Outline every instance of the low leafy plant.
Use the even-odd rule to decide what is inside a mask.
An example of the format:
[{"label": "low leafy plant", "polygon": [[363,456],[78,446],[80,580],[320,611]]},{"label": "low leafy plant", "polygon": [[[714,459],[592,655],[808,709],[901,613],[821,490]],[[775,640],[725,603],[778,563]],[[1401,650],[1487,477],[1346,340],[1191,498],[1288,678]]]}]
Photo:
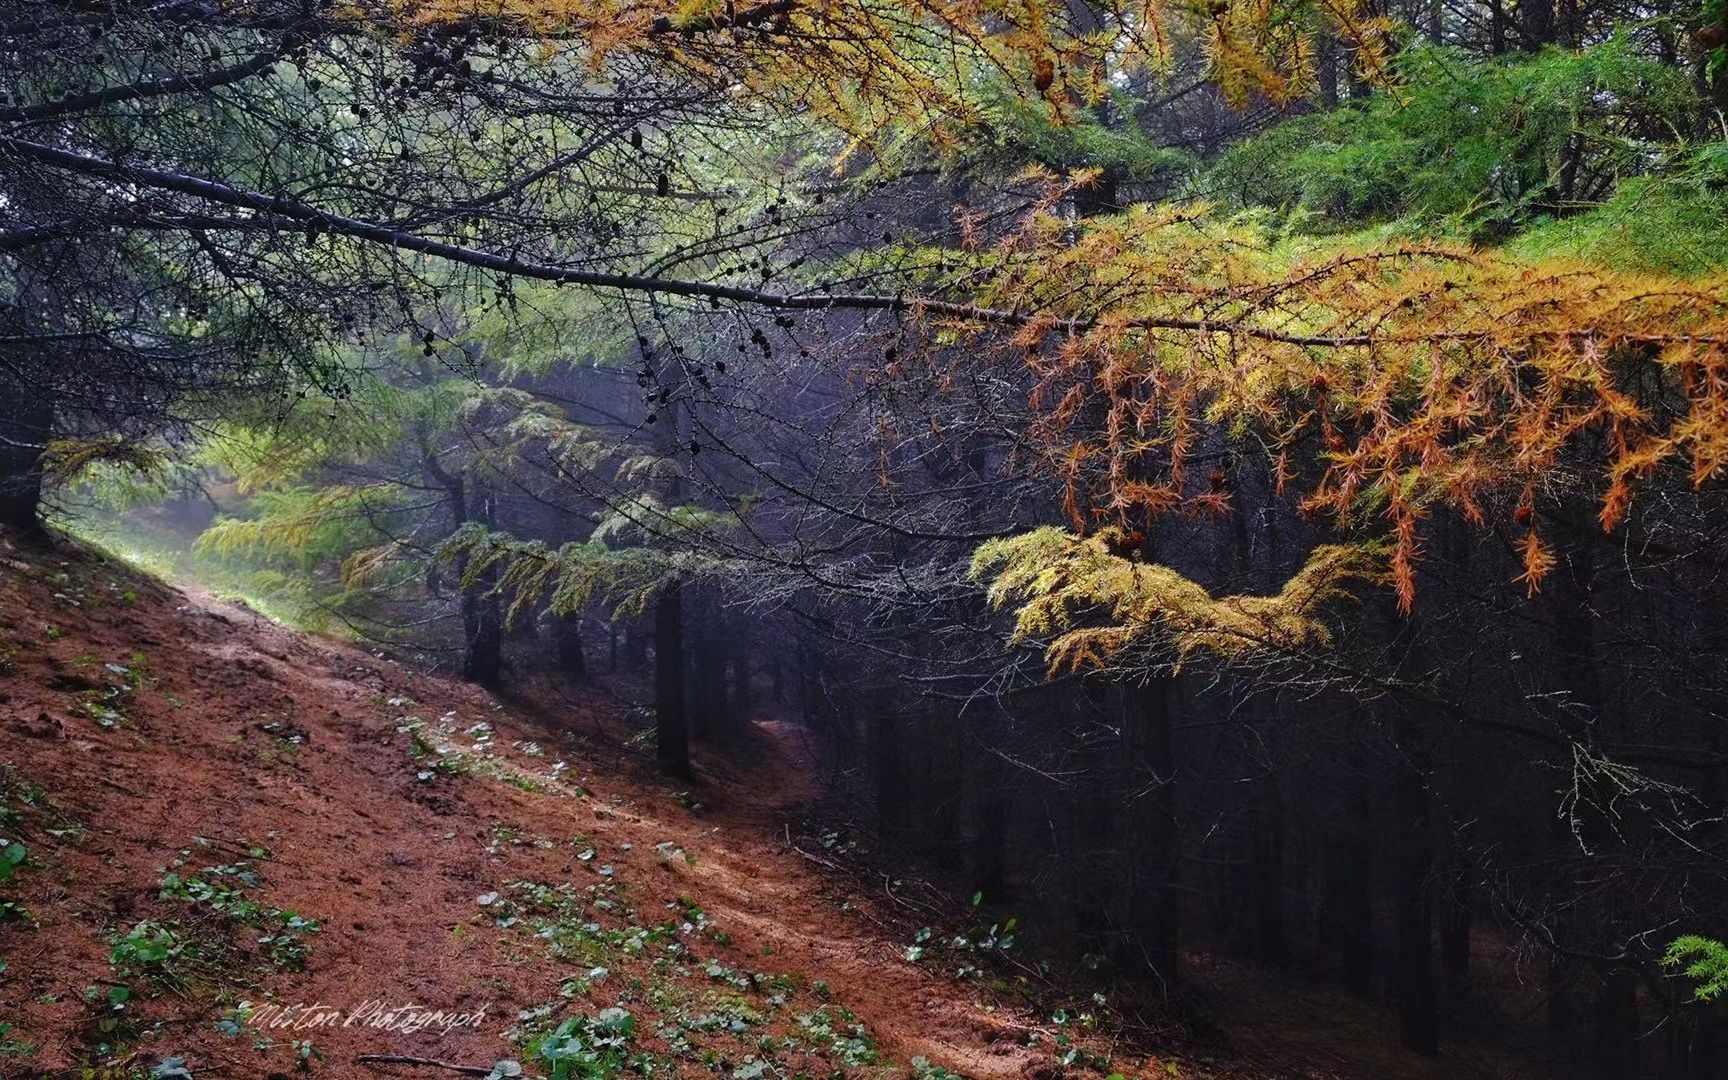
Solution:
[{"label": "low leafy plant", "polygon": [[19,1057],[29,1057],[35,1052],[34,1044],[26,1041],[13,1038],[14,1025],[6,1022],[0,1022],[0,1056]]},{"label": "low leafy plant", "polygon": [[10,883],[18,868],[23,864],[27,856],[27,849],[20,841],[0,839],[0,884]]},{"label": "low leafy plant", "polygon": [[[304,937],[320,930],[320,922],[290,910],[264,904],[249,895],[247,891],[262,884],[261,874],[246,862],[209,867],[197,874],[184,874],[176,870],[166,871],[160,881],[160,898],[189,903],[224,917],[239,925],[261,932],[256,940],[273,966],[286,971],[302,971],[311,950]],[[262,858],[263,849],[253,849]]]},{"label": "low leafy plant", "polygon": [[622,1008],[609,1007],[592,1016],[579,1016],[567,1018],[542,1040],[538,1048],[538,1056],[550,1066],[549,1080],[598,1080],[614,1076],[625,1067],[637,1024],[632,1014]]},{"label": "low leafy plant", "polygon": [[180,981],[182,964],[197,959],[199,951],[197,944],[182,933],[164,923],[142,920],[123,934],[116,934],[110,937],[110,963],[124,974]]}]

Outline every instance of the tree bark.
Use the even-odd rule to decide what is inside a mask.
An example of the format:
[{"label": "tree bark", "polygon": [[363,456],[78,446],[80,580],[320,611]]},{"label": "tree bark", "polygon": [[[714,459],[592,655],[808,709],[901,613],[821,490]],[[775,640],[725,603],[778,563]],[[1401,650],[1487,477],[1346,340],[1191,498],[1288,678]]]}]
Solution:
[{"label": "tree bark", "polygon": [[1269,771],[1260,779],[1256,789],[1252,844],[1253,884],[1258,960],[1266,966],[1278,966],[1284,962],[1286,943],[1283,891],[1284,869],[1284,837],[1282,825],[1282,803],[1275,775]]},{"label": "tree bark", "polygon": [[1171,705],[1172,679],[1156,676],[1132,698],[1123,722],[1124,756],[1127,767],[1128,795],[1124,815],[1129,863],[1128,929],[1141,974],[1162,980],[1168,993],[1176,985],[1179,938],[1177,897],[1178,863]]},{"label": "tree bark", "polygon": [[502,622],[497,597],[490,594],[494,581],[488,571],[474,585],[463,590],[460,603],[465,636],[462,673],[464,679],[490,689],[497,689],[500,684],[502,645]]},{"label": "tree bark", "polygon": [[871,709],[867,721],[870,725],[872,768],[874,777],[880,842],[885,852],[891,852],[904,842],[908,829],[907,788],[900,744],[901,718],[891,699],[871,694]]},{"label": "tree bark", "polygon": [[1462,882],[1455,882],[1444,898],[1440,933],[1442,966],[1448,982],[1455,988],[1461,988],[1467,983],[1470,971],[1470,948],[1473,917],[1470,887]]},{"label": "tree bark", "polygon": [[663,770],[681,779],[691,779],[688,719],[685,698],[686,688],[682,588],[681,582],[674,579],[662,589],[655,603],[656,749],[657,762]]},{"label": "tree bark", "polygon": [[1330,938],[1339,953],[1341,982],[1348,993],[1368,997],[1372,988],[1373,924],[1370,896],[1370,803],[1366,779],[1357,774],[1345,778],[1346,792],[1341,822],[1335,823],[1326,855],[1324,911]]},{"label": "tree bark", "polygon": [[10,381],[0,381],[0,524],[25,535],[40,535],[39,513],[43,476],[41,457],[52,432],[53,408],[45,397]]},{"label": "tree bark", "polygon": [[1597,1058],[1598,1076],[1603,1080],[1638,1080],[1640,1073],[1637,1007],[1637,986],[1635,973],[1628,967],[1616,966],[1606,973],[1597,1006]]},{"label": "tree bark", "polygon": [[1432,911],[1428,883],[1432,860],[1429,798],[1425,773],[1413,762],[1401,765],[1396,781],[1400,823],[1397,859],[1398,995],[1401,1035],[1406,1046],[1425,1058],[1438,1055],[1438,1029],[1432,957]]},{"label": "tree bark", "polygon": [[580,612],[558,617],[554,629],[557,658],[560,669],[566,674],[577,680],[585,679],[587,675],[587,664],[585,656]]},{"label": "tree bark", "polygon": [[1010,890],[1007,857],[1009,827],[1013,811],[1014,789],[1005,764],[993,751],[1001,735],[1001,716],[992,708],[977,734],[983,749],[973,757],[974,765],[969,769],[972,819],[971,870],[975,888],[987,901],[999,903],[1008,898]]},{"label": "tree bark", "polygon": [[[458,607],[462,631],[461,675],[464,679],[492,689],[497,689],[501,667],[502,620],[497,597],[490,594],[497,578],[489,571],[474,582],[468,582],[468,561],[466,555],[456,558],[455,569],[459,592]],[[478,514],[471,513],[469,485],[463,473],[446,470],[430,446],[422,445],[422,470],[429,479],[445,491],[454,525],[458,530],[473,518],[488,526],[493,524],[490,499],[483,495],[478,502]]]},{"label": "tree bark", "polygon": [[728,626],[712,590],[701,588],[695,608],[696,630],[690,635],[690,727],[693,738],[718,743],[730,742],[733,734],[725,676]]}]

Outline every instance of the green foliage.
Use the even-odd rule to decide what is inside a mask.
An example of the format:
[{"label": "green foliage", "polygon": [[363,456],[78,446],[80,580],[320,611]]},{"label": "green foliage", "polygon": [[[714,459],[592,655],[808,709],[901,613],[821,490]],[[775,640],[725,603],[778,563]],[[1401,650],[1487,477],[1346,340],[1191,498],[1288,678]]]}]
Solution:
[{"label": "green foliage", "polygon": [[1624,181],[1604,204],[1571,216],[1541,219],[1507,245],[1508,253],[1531,260],[1568,258],[1633,270],[1690,277],[1728,269],[1728,142],[1717,141],[1703,144],[1681,154],[1677,166],[1660,175],[1640,176]]},{"label": "green foliage", "polygon": [[625,1067],[636,1026],[633,1015],[622,1008],[609,1007],[592,1016],[568,1017],[540,1042],[537,1055],[550,1066],[549,1080],[600,1080],[618,1075]]},{"label": "green foliage", "polygon": [[199,537],[194,552],[223,558],[285,564],[306,570],[319,561],[340,558],[363,546],[374,544],[383,536],[374,516],[388,512],[398,495],[388,488],[335,486],[320,488],[303,486],[257,492],[249,502],[250,517],[222,517]]},{"label": "green foliage", "polygon": [[185,902],[222,916],[237,925],[259,932],[256,941],[272,964],[281,970],[302,971],[311,950],[304,937],[320,930],[320,921],[299,915],[293,911],[264,904],[249,895],[249,890],[262,884],[262,878],[248,862],[210,867],[198,874],[183,874],[175,870],[166,871],[160,881],[161,899]]},{"label": "green foliage", "polygon": [[1671,969],[1678,969],[1698,984],[1694,991],[1695,999],[1702,1002],[1714,1001],[1728,991],[1728,947],[1723,942],[1695,935],[1685,935],[1673,941],[1662,958],[1663,965]]},{"label": "green foliage", "polygon": [[13,1024],[6,1022],[0,1022],[0,1056],[30,1057],[35,1051],[34,1043],[12,1038],[12,1032],[16,1029]]},{"label": "green foliage", "polygon": [[1700,113],[1700,104],[1686,73],[1646,58],[1624,36],[1579,52],[1551,49],[1533,57],[1476,58],[1449,48],[1413,46],[1399,58],[1397,90],[1284,122],[1222,155],[1199,178],[1194,193],[1235,208],[1268,207],[1291,212],[1299,230],[1331,231],[1410,216],[1419,232],[1461,229],[1488,240],[1517,229],[1535,212],[1552,212],[1557,201],[1578,197],[1562,191],[1567,170],[1610,183],[1647,171],[1676,131]]},{"label": "green foliage", "polygon": [[71,483],[90,470],[101,466],[142,476],[147,478],[158,474],[164,468],[167,458],[161,450],[113,437],[90,439],[60,439],[51,441],[43,453],[41,461],[46,486],[56,486]]},{"label": "green foliage", "polygon": [[11,881],[18,867],[23,864],[27,854],[25,846],[19,841],[0,839],[0,884],[5,884]]},{"label": "green foliage", "polygon": [[147,976],[172,982],[181,981],[184,965],[197,959],[199,955],[199,945],[179,930],[166,924],[146,920],[138,923],[123,934],[112,935],[110,939],[110,963],[124,974],[132,976]]},{"label": "green foliage", "polygon": [[[544,601],[553,614],[564,615],[580,611],[593,603],[607,604],[617,618],[640,618],[666,586],[682,577],[715,569],[711,562],[694,554],[641,546],[613,548],[602,539],[568,543],[556,549],[539,541],[527,541],[471,523],[450,536],[438,549],[440,559],[463,565],[463,586],[473,586],[495,575],[494,591],[511,599],[505,617],[513,622],[532,606]],[[690,508],[691,516],[706,516],[709,512]],[[667,520],[680,520],[676,511],[666,514]]]},{"label": "green foliage", "polygon": [[1160,146],[1137,125],[1129,122],[1109,123],[1106,116],[1132,113],[1137,102],[1110,100],[1100,107],[1082,109],[1058,122],[1043,102],[1026,98],[997,82],[986,85],[982,92],[995,143],[994,151],[1016,170],[1029,160],[1053,169],[1072,170],[1084,168],[1110,169],[1123,182],[1148,181],[1162,174],[1186,173],[1194,167],[1194,158],[1185,152]]},{"label": "green foliage", "polygon": [[331,591],[298,569],[275,569],[250,565],[240,557],[226,557],[179,543],[171,533],[145,529],[123,516],[86,515],[64,521],[66,530],[123,563],[169,581],[197,581],[221,599],[241,602],[279,623],[319,632],[341,632],[345,627],[331,620]]}]

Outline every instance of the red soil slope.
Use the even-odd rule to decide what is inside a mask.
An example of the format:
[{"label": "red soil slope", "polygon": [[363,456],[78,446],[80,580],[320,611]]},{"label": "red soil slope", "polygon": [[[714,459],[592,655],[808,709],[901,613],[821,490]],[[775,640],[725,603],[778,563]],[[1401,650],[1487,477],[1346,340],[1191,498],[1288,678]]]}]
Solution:
[{"label": "red soil slope", "polygon": [[[794,850],[774,811],[800,795],[796,762],[772,759],[730,785],[713,777],[692,796],[673,791],[638,766],[597,768],[581,733],[622,726],[624,704],[597,692],[558,712],[553,727],[470,686],[426,677],[351,645],[301,635],[239,608],[180,592],[59,541],[51,551],[0,545],[0,838],[20,840],[28,853],[0,896],[27,909],[0,924],[0,1077],[79,1074],[82,1065],[142,1076],[174,1057],[196,1078],[286,1075],[455,1075],[432,1067],[360,1063],[361,1055],[405,1055],[488,1069],[500,1058],[520,1058],[529,1075],[549,1070],[504,1035],[620,1007],[631,1015],[625,1045],[641,1069],[663,1076],[908,1076],[914,1057],[974,1078],[1051,1075],[1060,1047],[1048,1019],[982,1000],[978,985],[949,980],[911,963],[866,902],[846,902],[844,884]],[[483,1016],[473,1026],[407,1031],[349,1018],[369,1002]],[[325,1006],[341,1014],[299,1029],[269,1028],[260,1010],[235,1027],[240,1002]],[[291,915],[318,920],[317,930],[296,930]]]},{"label": "red soil slope", "polygon": [[[625,739],[645,721],[621,687],[548,687],[507,704],[465,684],[423,676],[360,647],[288,631],[246,610],[168,587],[62,541],[43,551],[0,539],[0,1045],[0,1077],[328,1077],[485,1075],[500,1058],[520,1059],[528,1076],[552,1071],[534,1052],[541,1034],[567,1021],[583,1045],[629,1061],[628,1075],[751,1077],[1211,1077],[1509,1077],[1523,1073],[1483,1053],[1420,1064],[1401,1051],[1371,1007],[1235,974],[1202,956],[1188,961],[1231,1045],[1228,1067],[1195,1047],[1176,1059],[1134,1052],[1108,1016],[1088,1027],[1089,999],[1034,1009],[1013,971],[966,981],[944,975],[957,965],[905,959],[919,916],[884,894],[883,878],[841,872],[785,826],[809,788],[797,730],[765,717],[748,760],[697,761],[704,781],[689,793],[668,786]],[[427,1059],[444,1065],[362,1061],[367,1054]]]}]

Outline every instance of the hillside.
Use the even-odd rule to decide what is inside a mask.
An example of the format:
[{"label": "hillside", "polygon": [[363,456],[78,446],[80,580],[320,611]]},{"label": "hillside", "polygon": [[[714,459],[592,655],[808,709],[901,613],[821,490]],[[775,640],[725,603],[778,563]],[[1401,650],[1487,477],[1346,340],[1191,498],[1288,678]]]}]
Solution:
[{"label": "hillside", "polygon": [[[417,1072],[417,1067],[362,1061],[365,1055],[415,1056],[486,1072],[496,1060],[520,1057],[531,1075],[547,1071],[531,1050],[539,1035],[573,1020],[572,1075],[606,1075],[611,1055],[650,1075],[1043,1076],[1063,1051],[1049,1022],[1012,1007],[982,1007],[977,985],[948,981],[910,962],[867,901],[848,901],[815,856],[798,853],[778,813],[801,796],[796,762],[770,759],[772,802],[749,801],[750,776],[676,793],[638,770],[637,753],[606,738],[628,727],[627,704],[596,692],[550,714],[502,703],[467,685],[427,678],[354,646],[294,633],[244,609],[173,589],[62,542],[48,555],[8,545],[4,564],[3,821],[28,853],[2,888],[0,1015],[8,1022],[0,1076],[77,1076],[82,1066],[113,1066],[112,1076],[181,1075],[161,1067],[177,1059],[195,1077]],[[371,1001],[480,1018],[467,1025],[366,1006]],[[280,1006],[239,1018],[241,1001]]]},{"label": "hillside", "polygon": [[[288,630],[241,606],[172,587],[60,538],[50,550],[5,543],[0,598],[0,824],[23,853],[0,888],[0,1077],[486,1075],[497,1061],[520,1060],[528,1075],[792,1077],[1413,1077],[1525,1075],[1465,1046],[1445,1062],[1418,1062],[1377,1029],[1376,1009],[1313,988],[1256,978],[1218,958],[1193,955],[1194,987],[1210,1000],[1216,1026],[1208,1041],[1135,1027],[1087,990],[1063,998],[1016,957],[964,954],[948,943],[967,929],[905,886],[798,832],[815,792],[801,732],[765,715],[745,753],[699,760],[699,785],[677,791],[652,772],[630,686],[536,685],[506,703],[468,684],[425,676],[356,645]],[[536,1052],[554,1029],[572,1036],[562,1073]]]}]

